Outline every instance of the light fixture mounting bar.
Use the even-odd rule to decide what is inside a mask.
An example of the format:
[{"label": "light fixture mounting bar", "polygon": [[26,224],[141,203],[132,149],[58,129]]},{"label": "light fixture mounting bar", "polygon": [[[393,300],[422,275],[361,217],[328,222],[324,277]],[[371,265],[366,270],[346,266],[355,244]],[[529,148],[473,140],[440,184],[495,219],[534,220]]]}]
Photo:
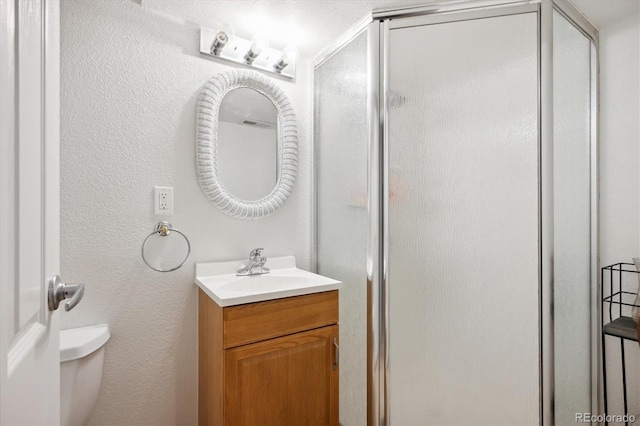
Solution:
[{"label": "light fixture mounting bar", "polygon": [[272,48],[267,48],[263,50],[253,62],[249,64],[245,59],[245,55],[251,50],[252,41],[243,38],[227,34],[228,40],[221,49],[217,49],[217,54],[212,54],[212,45],[217,36],[218,31],[212,28],[200,27],[200,53],[206,56],[240,64],[246,67],[274,74],[291,80],[295,80],[296,66],[296,61],[294,61],[278,72],[276,65],[282,59],[284,52],[280,50]]}]

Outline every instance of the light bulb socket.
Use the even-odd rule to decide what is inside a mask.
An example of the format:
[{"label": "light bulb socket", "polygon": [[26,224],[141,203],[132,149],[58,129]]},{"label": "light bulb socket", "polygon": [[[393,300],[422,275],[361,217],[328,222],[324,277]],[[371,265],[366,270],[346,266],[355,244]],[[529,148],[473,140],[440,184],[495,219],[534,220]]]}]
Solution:
[{"label": "light bulb socket", "polygon": [[248,64],[252,64],[255,60],[262,52],[262,48],[255,43],[254,42],[249,50],[245,55],[244,57],[244,61]]},{"label": "light bulb socket", "polygon": [[229,38],[225,32],[220,31],[216,33],[216,36],[212,44],[210,49],[210,53],[217,56],[222,50],[228,42]]},{"label": "light bulb socket", "polygon": [[275,63],[273,67],[276,72],[280,73],[283,69],[289,65],[286,61],[285,63],[285,59],[283,56],[282,58],[278,60],[279,61]]},{"label": "light bulb socket", "polygon": [[273,65],[274,72],[280,73],[286,67],[295,61],[298,55],[298,52],[296,48],[292,46],[287,46],[282,52],[280,59]]}]

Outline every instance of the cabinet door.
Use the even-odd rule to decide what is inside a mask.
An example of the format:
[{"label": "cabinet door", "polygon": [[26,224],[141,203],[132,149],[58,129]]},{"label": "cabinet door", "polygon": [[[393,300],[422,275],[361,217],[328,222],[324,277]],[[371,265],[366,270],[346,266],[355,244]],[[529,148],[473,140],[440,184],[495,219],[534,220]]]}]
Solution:
[{"label": "cabinet door", "polygon": [[338,425],[338,370],[334,340],[338,341],[338,326],[334,325],[231,349],[225,351],[225,424],[233,425]]}]

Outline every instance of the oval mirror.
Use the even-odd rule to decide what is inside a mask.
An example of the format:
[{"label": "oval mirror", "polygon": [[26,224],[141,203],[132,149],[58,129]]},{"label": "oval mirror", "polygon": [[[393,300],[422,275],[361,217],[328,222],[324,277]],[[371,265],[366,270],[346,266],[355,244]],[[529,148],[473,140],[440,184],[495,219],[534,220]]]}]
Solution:
[{"label": "oval mirror", "polygon": [[297,168],[297,130],[294,112],[285,93],[267,77],[252,71],[235,70],[218,75],[207,82],[198,99],[197,114],[197,138],[196,161],[198,180],[203,191],[209,200],[225,213],[240,218],[255,219],[272,214],[285,202],[295,183]]}]

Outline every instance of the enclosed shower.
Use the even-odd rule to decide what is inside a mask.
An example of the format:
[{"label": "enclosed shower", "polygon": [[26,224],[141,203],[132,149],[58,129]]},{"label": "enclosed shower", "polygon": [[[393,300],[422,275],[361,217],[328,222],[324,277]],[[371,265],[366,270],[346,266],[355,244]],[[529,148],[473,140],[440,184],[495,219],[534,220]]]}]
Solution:
[{"label": "enclosed shower", "polygon": [[375,10],[317,59],[315,70],[314,162],[315,166],[315,259],[318,272],[345,282],[340,297],[341,360],[340,413],[341,424],[574,424],[576,413],[599,412],[598,398],[596,157],[597,32],[567,1],[449,1],[417,7]]}]

